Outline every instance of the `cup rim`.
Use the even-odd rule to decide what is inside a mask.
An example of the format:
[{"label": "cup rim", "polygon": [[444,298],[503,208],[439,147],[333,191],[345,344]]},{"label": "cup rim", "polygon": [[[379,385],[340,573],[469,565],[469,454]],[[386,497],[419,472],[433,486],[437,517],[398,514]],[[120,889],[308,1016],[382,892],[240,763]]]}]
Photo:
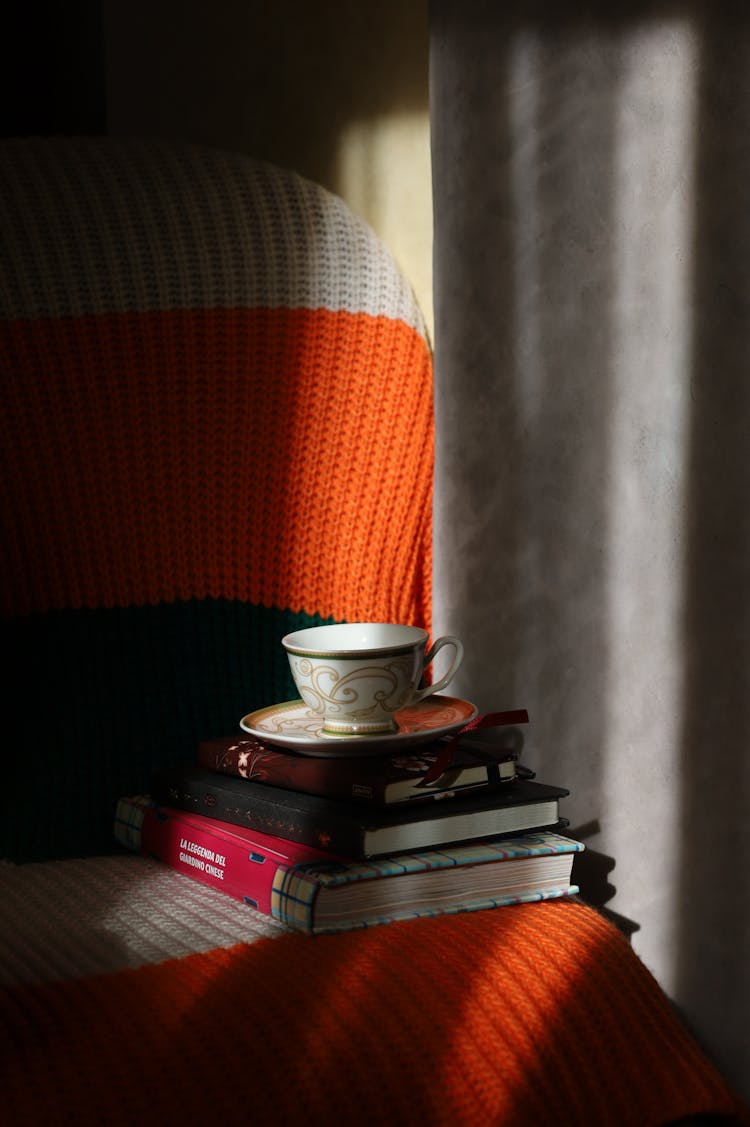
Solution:
[{"label": "cup rim", "polygon": [[[299,656],[331,658],[354,658],[408,652],[421,645],[427,645],[428,633],[420,627],[394,623],[354,622],[327,624],[293,631],[282,638],[282,645],[287,652]],[[373,632],[388,630],[394,632],[394,640],[373,645],[364,644],[362,635],[368,631]],[[338,633],[338,640],[333,643],[334,631]],[[332,638],[330,643],[322,644],[326,637]],[[347,636],[351,637],[351,642],[347,643]]]}]

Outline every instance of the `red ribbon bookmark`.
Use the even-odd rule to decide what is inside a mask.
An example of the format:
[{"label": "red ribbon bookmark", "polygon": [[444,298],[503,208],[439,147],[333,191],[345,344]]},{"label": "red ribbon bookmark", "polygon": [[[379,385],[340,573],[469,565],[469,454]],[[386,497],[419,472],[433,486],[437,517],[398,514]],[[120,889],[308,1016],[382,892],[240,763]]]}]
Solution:
[{"label": "red ribbon bookmark", "polygon": [[520,709],[478,715],[455,733],[453,737],[444,744],[435,762],[425,774],[416,787],[423,787],[436,781],[451,767],[455,747],[462,737],[473,730],[486,728],[503,726],[528,722],[528,712],[524,709]]}]

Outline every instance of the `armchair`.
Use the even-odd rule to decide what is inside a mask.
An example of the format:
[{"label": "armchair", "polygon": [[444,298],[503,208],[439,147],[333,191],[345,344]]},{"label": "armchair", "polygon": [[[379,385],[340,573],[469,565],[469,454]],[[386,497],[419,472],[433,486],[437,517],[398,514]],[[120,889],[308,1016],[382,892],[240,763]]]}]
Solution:
[{"label": "armchair", "polygon": [[649,1127],[704,1113],[747,1123],[743,1109],[624,939],[607,921],[580,901],[531,904],[449,917],[410,920],[342,935],[303,937],[148,860],[115,852],[111,821],[118,796],[147,791],[151,768],[193,758],[198,740],[236,731],[240,715],[294,695],[279,638],[302,624],[367,618],[430,624],[432,445],[432,373],[429,341],[409,286],[386,249],[338,198],[293,173],[237,155],[169,144],[57,138],[0,143],[0,312],[3,625],[6,659],[5,805],[0,833],[0,1086],[4,1124],[279,1124],[599,1125]]}]

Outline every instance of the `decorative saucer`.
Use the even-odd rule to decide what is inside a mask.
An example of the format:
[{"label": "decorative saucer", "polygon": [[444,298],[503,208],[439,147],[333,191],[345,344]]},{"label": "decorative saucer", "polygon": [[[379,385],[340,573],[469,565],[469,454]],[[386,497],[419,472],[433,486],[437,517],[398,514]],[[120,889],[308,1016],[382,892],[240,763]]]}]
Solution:
[{"label": "decorative saucer", "polygon": [[245,731],[266,743],[278,745],[302,754],[321,757],[336,757],[369,756],[392,747],[399,748],[432,741],[457,731],[474,719],[478,711],[476,705],[458,698],[436,694],[395,713],[395,718],[399,728],[398,732],[353,736],[328,736],[322,734],[323,719],[300,699],[265,707],[243,717],[239,726]]}]

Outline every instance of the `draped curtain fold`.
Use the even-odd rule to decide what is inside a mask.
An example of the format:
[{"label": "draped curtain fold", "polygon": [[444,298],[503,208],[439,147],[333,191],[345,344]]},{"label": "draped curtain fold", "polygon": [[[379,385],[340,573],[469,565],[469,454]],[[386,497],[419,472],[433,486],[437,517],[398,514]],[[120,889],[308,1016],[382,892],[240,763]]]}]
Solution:
[{"label": "draped curtain fold", "polygon": [[747,860],[750,849],[750,208],[750,9],[725,4],[576,4],[432,0],[430,12],[430,91],[435,233],[434,268],[437,453],[433,629],[462,636],[467,658],[452,688],[485,710],[526,706],[531,714],[524,755],[540,779],[570,787],[565,812],[588,848],[580,879],[585,896],[615,917],[720,1068],[749,1098],[750,918]]}]

